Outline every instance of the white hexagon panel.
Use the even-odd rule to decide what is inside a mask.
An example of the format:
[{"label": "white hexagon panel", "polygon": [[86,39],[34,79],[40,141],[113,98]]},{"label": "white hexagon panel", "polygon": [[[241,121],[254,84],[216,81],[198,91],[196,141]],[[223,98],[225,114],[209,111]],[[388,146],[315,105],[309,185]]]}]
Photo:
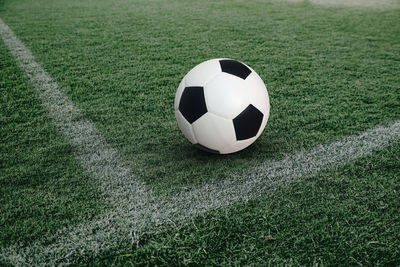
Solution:
[{"label": "white hexagon panel", "polygon": [[185,77],[185,86],[203,86],[210,80],[218,74],[221,73],[221,67],[218,60],[216,59],[213,59],[206,61],[196,66],[191,70],[188,73]]},{"label": "white hexagon panel", "polygon": [[193,68],[183,79],[178,88],[175,98],[175,113],[179,127],[188,140],[203,150],[214,153],[227,154],[241,150],[250,145],[257,139],[265,127],[269,116],[270,104],[267,90],[263,82],[256,72],[246,65],[238,61],[230,59],[213,59],[204,62]]},{"label": "white hexagon panel", "polygon": [[228,119],[233,119],[250,104],[250,99],[248,94],[248,90],[244,89],[246,85],[244,80],[236,76],[226,73],[220,73],[206,84],[205,89],[205,98],[207,103],[207,107],[209,111],[224,117]]},{"label": "white hexagon panel", "polygon": [[236,142],[235,130],[232,121],[209,112],[203,116],[196,121],[192,125],[196,140],[200,144],[199,148],[208,151],[213,150],[212,152],[221,154],[230,153],[229,149],[232,143]]}]

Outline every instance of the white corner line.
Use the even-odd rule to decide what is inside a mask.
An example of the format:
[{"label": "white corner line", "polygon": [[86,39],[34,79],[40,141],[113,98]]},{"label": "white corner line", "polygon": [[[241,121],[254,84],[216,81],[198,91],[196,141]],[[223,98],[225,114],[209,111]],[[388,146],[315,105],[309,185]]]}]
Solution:
[{"label": "white corner line", "polygon": [[[73,147],[76,156],[84,168],[92,177],[94,182],[99,190],[112,202],[119,201],[115,196],[123,194],[136,195],[142,198],[151,194],[146,185],[135,177],[129,165],[121,156],[118,151],[110,146],[105,139],[99,132],[93,122],[89,120],[75,104],[60,90],[58,85],[35,59],[30,50],[23,44],[9,27],[0,19],[0,34],[4,42],[15,59],[18,65],[28,77],[40,100],[54,123],[63,135]],[[129,187],[129,192],[125,190]]]}]

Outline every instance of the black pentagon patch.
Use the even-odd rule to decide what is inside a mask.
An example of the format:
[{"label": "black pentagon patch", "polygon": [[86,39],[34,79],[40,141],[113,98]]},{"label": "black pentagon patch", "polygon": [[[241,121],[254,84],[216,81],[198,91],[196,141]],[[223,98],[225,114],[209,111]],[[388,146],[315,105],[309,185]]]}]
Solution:
[{"label": "black pentagon patch", "polygon": [[204,151],[216,154],[220,154],[220,153],[219,151],[208,148],[200,144],[195,144],[196,147]]},{"label": "black pentagon patch", "polygon": [[243,79],[245,79],[250,75],[251,71],[247,66],[240,62],[233,60],[220,60],[220,63],[222,71],[239,77]]},{"label": "black pentagon patch", "polygon": [[251,138],[257,135],[258,131],[259,130],[262,123],[263,117],[263,113],[260,112],[257,108],[250,104],[250,105],[235,118],[233,120],[236,136],[236,138],[239,142],[239,140],[243,140]]},{"label": "black pentagon patch", "polygon": [[203,87],[186,87],[183,92],[180,101],[178,109],[189,123],[192,123],[198,119],[208,111],[206,106]]}]

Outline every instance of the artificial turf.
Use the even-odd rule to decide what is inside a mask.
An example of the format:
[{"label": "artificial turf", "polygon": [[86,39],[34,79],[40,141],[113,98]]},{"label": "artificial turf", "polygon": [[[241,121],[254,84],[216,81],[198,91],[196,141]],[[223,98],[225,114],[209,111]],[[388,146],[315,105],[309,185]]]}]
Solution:
[{"label": "artificial turf", "polygon": [[[393,27],[399,20],[398,10],[373,11],[338,8],[324,8],[308,4],[294,4],[267,2],[214,2],[204,3],[173,1],[133,1],[103,2],[91,1],[44,1],[4,3],[2,17],[31,49],[38,60],[63,89],[104,134],[108,141],[137,166],[138,175],[157,189],[175,191],[182,186],[190,186],[225,177],[227,171],[240,171],[267,158],[274,158],[348,135],[398,118],[400,97],[398,91],[398,75],[399,27]],[[271,117],[266,131],[254,146],[240,153],[226,157],[213,157],[194,148],[186,142],[176,126],[173,110],[174,93],[180,80],[189,69],[204,60],[215,57],[231,57],[247,63],[257,71],[267,84],[271,99]]]},{"label": "artificial turf", "polygon": [[[400,9],[356,8],[270,1],[99,1],[1,0],[0,16],[32,51],[38,61],[89,119],[93,121],[109,143],[121,152],[124,158],[135,167],[133,171],[159,194],[167,194],[228,177],[232,173],[240,173],[269,159],[279,159],[285,155],[333,141],[400,118]],[[211,264],[344,264],[394,264],[399,250],[398,234],[399,230],[398,205],[399,152],[397,146],[340,169],[330,171],[295,185],[265,199],[235,206],[194,219],[195,224],[143,239],[143,245],[133,251],[126,249],[133,256],[121,257],[113,253],[87,262],[100,263],[150,262],[169,265],[174,263]],[[79,166],[68,144],[52,125],[24,74],[18,68],[1,41],[1,157],[2,207],[0,245],[5,246],[17,241],[26,242],[68,225],[84,221],[106,210],[89,177]],[[173,105],[175,91],[184,74],[199,62],[216,57],[227,57],[241,60],[255,69],[267,84],[271,100],[271,115],[266,130],[252,146],[239,153],[226,156],[210,155],[191,146],[179,131],[174,118]],[[378,185],[387,198],[387,215],[379,213],[380,199],[377,194]],[[381,240],[377,238],[381,232],[377,225],[388,230]]]},{"label": "artificial turf", "polygon": [[341,168],[330,170],[292,185],[262,199],[234,205],[219,211],[208,213],[192,220],[185,226],[178,226],[155,236],[144,236],[139,246],[112,252],[102,258],[91,259],[86,262],[90,265],[138,265],[142,266],[155,265],[172,266],[185,265],[224,266],[284,266],[398,266],[400,262],[400,204],[399,200],[400,182],[400,145],[396,145]]}]

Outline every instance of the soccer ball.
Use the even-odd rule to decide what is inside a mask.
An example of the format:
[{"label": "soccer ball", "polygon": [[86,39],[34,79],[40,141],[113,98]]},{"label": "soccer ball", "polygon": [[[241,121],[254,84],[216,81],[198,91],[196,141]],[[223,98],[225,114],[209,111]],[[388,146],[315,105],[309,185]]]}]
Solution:
[{"label": "soccer ball", "polygon": [[186,74],[178,87],[175,98],[175,115],[180,129],[188,140],[200,149],[213,153],[224,154],[237,152],[249,146],[259,137],[266,125],[269,115],[270,108],[268,92],[262,80],[256,72],[248,66],[238,61],[230,59],[211,59],[196,66]]}]

